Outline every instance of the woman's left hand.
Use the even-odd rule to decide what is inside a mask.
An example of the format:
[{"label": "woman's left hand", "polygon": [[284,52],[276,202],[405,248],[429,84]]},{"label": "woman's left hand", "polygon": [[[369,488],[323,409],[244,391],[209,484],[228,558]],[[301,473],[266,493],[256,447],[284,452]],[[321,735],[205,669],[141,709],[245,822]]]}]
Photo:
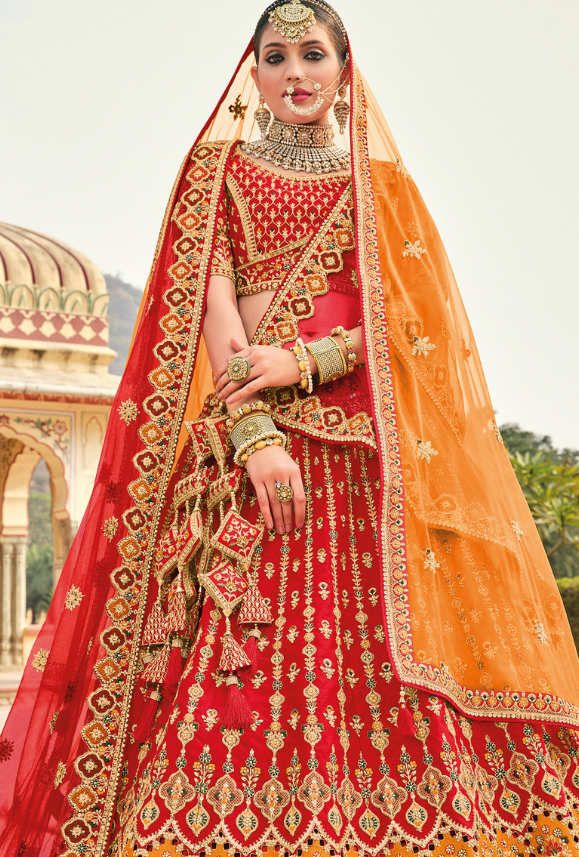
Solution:
[{"label": "woman's left hand", "polygon": [[237,339],[231,338],[231,345],[236,351],[235,356],[243,357],[248,360],[251,368],[247,377],[241,382],[232,382],[227,374],[227,366],[222,367],[221,371],[217,373],[216,388],[220,400],[225,400],[229,406],[265,388],[284,386],[297,383],[301,377],[295,355],[290,351],[278,347],[261,345],[244,347]]}]

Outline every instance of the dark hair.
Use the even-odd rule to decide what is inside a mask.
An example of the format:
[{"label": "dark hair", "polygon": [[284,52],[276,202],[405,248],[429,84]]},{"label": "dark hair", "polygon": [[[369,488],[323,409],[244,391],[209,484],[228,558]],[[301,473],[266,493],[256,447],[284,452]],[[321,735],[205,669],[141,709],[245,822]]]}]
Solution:
[{"label": "dark hair", "polygon": [[[313,10],[316,17],[316,21],[322,25],[327,31],[336,50],[341,65],[345,64],[348,52],[347,42],[342,28],[336,14],[325,8],[317,3],[308,2],[308,0],[299,0],[303,5]],[[286,4],[289,0],[280,0],[269,6],[259,19],[256,26],[253,39],[256,62],[258,61],[259,51],[261,39],[265,28],[269,22],[269,13],[272,9]]]}]

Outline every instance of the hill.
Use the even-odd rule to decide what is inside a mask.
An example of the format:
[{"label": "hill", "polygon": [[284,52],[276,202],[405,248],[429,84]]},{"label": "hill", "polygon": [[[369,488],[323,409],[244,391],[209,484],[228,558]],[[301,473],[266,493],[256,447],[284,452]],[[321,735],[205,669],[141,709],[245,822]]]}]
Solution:
[{"label": "hill", "polygon": [[109,371],[115,375],[122,375],[126,361],[137,315],[143,292],[139,289],[110,274],[104,274],[110,296],[108,312],[109,326],[109,346],[117,352],[117,356],[109,366]]}]

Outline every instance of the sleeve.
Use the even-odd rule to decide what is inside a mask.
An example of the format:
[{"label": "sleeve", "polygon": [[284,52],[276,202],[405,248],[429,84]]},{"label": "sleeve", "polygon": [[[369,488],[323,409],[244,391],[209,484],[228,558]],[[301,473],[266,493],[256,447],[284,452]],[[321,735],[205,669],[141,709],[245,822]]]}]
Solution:
[{"label": "sleeve", "polygon": [[215,240],[210,267],[210,275],[224,276],[230,279],[235,283],[236,279],[233,253],[229,235],[228,214],[228,205],[227,194],[224,192],[218,205]]}]

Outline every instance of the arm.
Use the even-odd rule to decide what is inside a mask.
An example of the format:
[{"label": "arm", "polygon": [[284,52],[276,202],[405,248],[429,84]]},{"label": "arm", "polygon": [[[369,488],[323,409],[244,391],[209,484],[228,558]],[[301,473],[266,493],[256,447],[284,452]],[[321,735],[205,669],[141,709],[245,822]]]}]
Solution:
[{"label": "arm", "polygon": [[[266,527],[271,530],[275,527],[280,534],[292,530],[292,511],[295,518],[296,527],[301,529],[305,520],[305,496],[299,467],[281,447],[269,446],[264,449],[254,452],[247,461],[247,471],[253,483]],[[234,283],[228,277],[212,275],[209,281],[206,312],[204,321],[203,332],[210,362],[214,372],[221,375],[225,372],[228,360],[241,349],[232,343],[247,349],[247,337],[238,310]],[[293,502],[281,504],[275,496],[275,485],[277,481],[292,486],[294,493]],[[244,403],[259,399],[257,391],[246,392],[233,403],[227,403],[229,413]],[[293,362],[297,366],[294,356],[290,355]]]}]

